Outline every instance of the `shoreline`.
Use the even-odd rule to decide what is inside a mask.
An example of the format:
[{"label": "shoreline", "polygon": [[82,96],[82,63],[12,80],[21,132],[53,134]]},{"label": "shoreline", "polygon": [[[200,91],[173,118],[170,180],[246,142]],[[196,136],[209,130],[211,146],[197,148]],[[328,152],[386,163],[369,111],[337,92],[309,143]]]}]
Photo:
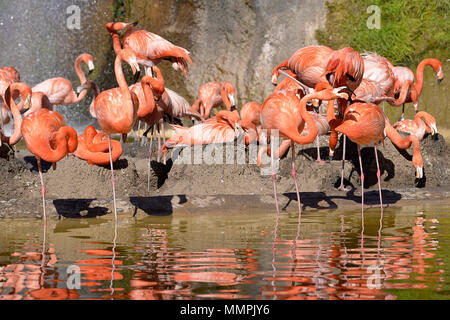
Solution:
[{"label": "shoreline", "polygon": [[[165,195],[144,197],[139,196],[117,199],[117,212],[119,216],[133,217],[152,216],[165,216],[175,214],[213,214],[217,212],[256,212],[268,211],[276,214],[274,198],[273,194],[234,195],[229,194],[225,195],[208,195],[204,196],[188,195]],[[90,199],[46,199],[46,210],[49,218],[93,218],[113,215],[113,199],[104,199],[92,198]],[[433,205],[440,204],[446,204],[450,206],[450,185],[439,188],[433,188],[398,190],[382,190],[384,209],[412,206],[427,204]],[[314,211],[341,210],[357,211],[361,209],[360,193],[345,192],[334,190],[328,193],[320,192],[300,192],[302,203],[302,214]],[[12,199],[8,201],[0,201],[2,208],[0,212],[0,219],[14,219],[43,218],[42,201],[38,199],[34,200],[22,201]],[[292,193],[278,194],[280,214],[291,213],[297,213],[296,194]],[[378,190],[367,190],[365,194],[365,203],[364,210],[379,209]]]}]

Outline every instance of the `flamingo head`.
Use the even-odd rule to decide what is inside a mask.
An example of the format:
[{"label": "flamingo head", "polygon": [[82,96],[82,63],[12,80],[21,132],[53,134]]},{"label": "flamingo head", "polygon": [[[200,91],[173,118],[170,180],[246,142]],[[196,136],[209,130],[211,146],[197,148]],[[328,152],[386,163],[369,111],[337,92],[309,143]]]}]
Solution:
[{"label": "flamingo head", "polygon": [[236,110],[235,90],[235,89],[232,83],[230,82],[224,82],[222,85],[222,98],[226,98],[225,97],[227,98],[222,100],[224,101],[225,103],[227,99],[229,101],[229,105],[226,104],[228,110],[231,111]]},{"label": "flamingo head", "polygon": [[140,68],[138,63],[137,62],[136,54],[135,53],[132,49],[127,47],[127,48],[122,49],[119,54],[121,60],[126,62],[126,63],[130,65],[134,78],[133,84],[137,82],[140,76]]},{"label": "flamingo head", "polygon": [[419,151],[413,155],[413,164],[416,170],[416,178],[418,179],[422,179],[423,177],[423,159]]},{"label": "flamingo head", "polygon": [[111,22],[106,24],[106,26],[107,30],[111,33],[115,33],[115,32],[123,30],[127,28],[134,27],[138,25],[138,21],[132,23],[116,22]]},{"label": "flamingo head", "polygon": [[442,81],[444,77],[444,75],[442,69],[442,63],[438,70],[437,74],[438,80],[437,78],[437,82],[439,85]]},{"label": "flamingo head", "polygon": [[336,87],[344,86],[353,91],[358,87],[362,80],[364,71],[364,62],[360,54],[351,48],[343,48],[332,53],[328,61],[324,75],[331,86]]},{"label": "flamingo head", "polygon": [[11,100],[16,100],[20,95],[21,101],[16,107],[19,111],[23,112],[25,107],[25,109],[31,108],[32,102],[31,97],[32,99],[32,90],[29,86],[24,83],[20,82],[15,82],[9,86],[6,90],[4,95],[4,99],[8,107],[11,108],[10,104]]}]

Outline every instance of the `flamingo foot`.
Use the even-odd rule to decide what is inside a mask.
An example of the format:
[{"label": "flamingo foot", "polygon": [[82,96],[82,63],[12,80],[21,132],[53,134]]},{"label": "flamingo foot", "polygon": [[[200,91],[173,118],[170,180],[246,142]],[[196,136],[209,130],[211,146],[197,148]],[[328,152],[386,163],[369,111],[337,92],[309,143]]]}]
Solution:
[{"label": "flamingo foot", "polygon": [[325,161],[319,158],[315,161],[318,163],[323,164],[327,163]]},{"label": "flamingo foot", "polygon": [[346,187],[343,185],[342,185],[338,187],[337,190],[342,191],[343,191],[347,192],[351,190],[351,189],[350,187]]}]

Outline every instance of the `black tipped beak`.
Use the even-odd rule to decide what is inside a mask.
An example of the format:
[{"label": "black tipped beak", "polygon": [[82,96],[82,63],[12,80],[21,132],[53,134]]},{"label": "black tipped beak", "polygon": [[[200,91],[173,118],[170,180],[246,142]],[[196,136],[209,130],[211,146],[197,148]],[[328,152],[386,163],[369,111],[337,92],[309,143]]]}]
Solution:
[{"label": "black tipped beak", "polygon": [[93,71],[94,70],[89,70],[88,73],[88,75],[91,75]]},{"label": "black tipped beak", "polygon": [[20,114],[23,115],[29,110],[27,109],[22,109],[21,111],[20,109]]},{"label": "black tipped beak", "polygon": [[138,21],[134,21],[136,22],[130,23],[130,26],[134,26],[133,27],[138,25]]},{"label": "black tipped beak", "polygon": [[318,107],[314,106],[314,111],[317,113],[319,113],[319,107],[317,106]]},{"label": "black tipped beak", "polygon": [[136,71],[135,75],[134,73],[133,84],[134,84],[138,82],[140,77],[140,71]]},{"label": "black tipped beak", "polygon": [[233,111],[237,110],[236,107],[237,106],[232,105],[234,106],[231,106],[230,110]]},{"label": "black tipped beak", "polygon": [[443,79],[443,78],[437,80],[438,85],[440,85]]}]

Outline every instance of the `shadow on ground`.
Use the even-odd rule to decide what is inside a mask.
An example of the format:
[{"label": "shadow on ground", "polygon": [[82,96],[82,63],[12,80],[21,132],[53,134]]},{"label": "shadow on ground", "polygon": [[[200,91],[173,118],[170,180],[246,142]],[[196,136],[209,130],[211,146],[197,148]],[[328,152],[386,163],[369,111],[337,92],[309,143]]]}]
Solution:
[{"label": "shadow on ground", "polygon": [[90,208],[90,204],[97,199],[60,199],[52,201],[57,212],[60,217],[62,216],[66,218],[91,218],[105,215],[109,212],[108,208],[98,206]]}]

